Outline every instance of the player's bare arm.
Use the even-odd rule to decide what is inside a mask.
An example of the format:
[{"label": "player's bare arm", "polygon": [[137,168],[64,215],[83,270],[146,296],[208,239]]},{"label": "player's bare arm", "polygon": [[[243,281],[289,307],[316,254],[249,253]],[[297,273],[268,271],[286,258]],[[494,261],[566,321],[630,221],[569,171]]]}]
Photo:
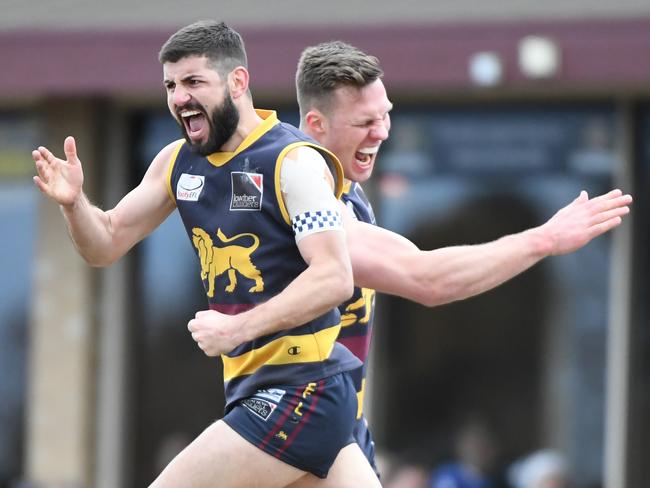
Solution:
[{"label": "player's bare arm", "polygon": [[[282,292],[266,302],[246,312],[231,316],[211,310],[198,312],[193,320],[188,323],[188,328],[200,348],[210,357],[229,352],[243,342],[278,331],[298,326],[332,309],[351,296],[353,289],[352,271],[344,233],[341,228],[308,234],[298,240],[297,246],[308,267],[289,284]],[[298,202],[298,208],[339,208],[333,193],[333,180],[322,160],[322,165],[317,167],[320,174],[306,172],[286,187],[285,201],[290,209],[289,215],[297,212],[291,210],[292,202]],[[305,147],[292,150],[283,164],[310,165],[313,158],[323,158],[310,148]],[[308,185],[306,179],[312,181]]]},{"label": "player's bare arm", "polygon": [[627,213],[633,197],[623,194],[619,189],[590,199],[584,191],[572,202],[560,210],[543,225],[484,244],[446,247],[430,251],[422,251],[404,237],[383,229],[356,221],[347,214],[344,219],[354,273],[355,284],[413,300],[428,306],[434,306],[470,297],[496,287],[532,266],[547,256],[566,254],[581,248],[595,238],[619,226]]},{"label": "player's bare arm", "polygon": [[83,191],[83,171],[81,162],[77,154],[75,139],[68,136],[64,142],[65,160],[57,157],[45,147],[40,147],[32,153],[37,172],[34,181],[39,190],[61,206],[70,235],[78,252],[92,266],[107,266],[123,256],[133,245],[141,240],[160,224],[175,208],[166,188],[166,175],[170,159],[178,142],[168,145],[155,157],[140,184],[123,198],[112,210],[104,211],[91,203]]}]

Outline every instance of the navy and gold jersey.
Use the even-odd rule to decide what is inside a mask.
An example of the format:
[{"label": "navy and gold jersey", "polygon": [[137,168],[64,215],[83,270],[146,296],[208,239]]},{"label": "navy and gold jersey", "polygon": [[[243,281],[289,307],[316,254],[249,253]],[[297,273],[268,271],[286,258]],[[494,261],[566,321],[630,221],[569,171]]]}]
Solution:
[{"label": "navy and gold jersey", "polygon": [[[355,287],[353,295],[350,299],[339,306],[341,317],[341,330],[337,340],[352,352],[362,361],[363,365],[350,373],[354,381],[358,399],[358,407],[357,418],[362,417],[362,409],[365,390],[365,383],[372,332],[375,300],[375,291],[367,288]],[[376,221],[372,207],[361,186],[355,182],[346,184],[341,199],[353,213],[356,219],[376,226]]]},{"label": "navy and gold jersey", "polygon": [[[232,153],[220,152],[204,157],[194,153],[184,142],[180,142],[169,166],[168,189],[176,205],[200,263],[200,275],[204,285],[210,308],[226,314],[237,314],[277,295],[307,267],[296,245],[291,223],[281,195],[280,184],[280,163],[288,152],[297,146],[309,146],[318,150],[333,168],[339,194],[342,178],[342,170],[336,157],[290,125],[280,122],[273,111],[257,111],[263,121]],[[301,326],[264,336],[243,344],[223,356],[227,410],[238,400],[249,396],[261,388],[277,384],[299,384],[323,378],[358,367],[359,361],[344,347],[335,342],[340,328],[340,313],[334,309]]]}]

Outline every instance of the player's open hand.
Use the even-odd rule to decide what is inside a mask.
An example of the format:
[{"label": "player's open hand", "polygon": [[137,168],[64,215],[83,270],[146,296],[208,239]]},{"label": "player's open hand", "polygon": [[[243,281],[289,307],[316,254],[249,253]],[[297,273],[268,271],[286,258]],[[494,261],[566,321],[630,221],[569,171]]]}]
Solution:
[{"label": "player's open hand", "polygon": [[66,160],[55,157],[48,149],[42,146],[32,152],[38,175],[32,178],[39,190],[59,204],[65,206],[72,206],[82,194],[83,176],[82,167],[78,157],[74,138],[70,136],[64,140],[64,149]]},{"label": "player's open hand", "polygon": [[189,321],[188,327],[193,339],[207,356],[214,357],[231,351],[242,342],[239,337],[235,316],[223,314],[213,310],[200,311],[195,314],[195,318]]},{"label": "player's open hand", "polygon": [[632,202],[632,197],[627,194],[623,194],[621,190],[615,189],[605,194],[589,199],[587,192],[582,191],[578,197],[568,205],[557,212],[550,220],[539,228],[551,239],[551,250],[550,254],[555,255],[570,253],[585,245],[594,238],[620,225],[623,217],[629,213],[629,206]]}]

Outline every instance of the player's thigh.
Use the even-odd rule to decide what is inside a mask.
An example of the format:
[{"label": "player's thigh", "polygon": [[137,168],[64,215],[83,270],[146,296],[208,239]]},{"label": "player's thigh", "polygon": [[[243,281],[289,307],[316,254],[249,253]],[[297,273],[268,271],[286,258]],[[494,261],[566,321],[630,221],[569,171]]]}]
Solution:
[{"label": "player's thigh", "polygon": [[211,425],[180,453],[170,463],[150,486],[150,488],[263,488],[278,488],[286,486],[305,475],[304,472],[277,459],[257,448],[244,439],[221,420]]},{"label": "player's thigh", "polygon": [[348,445],[340,451],[334,463],[325,479],[321,479],[311,474],[309,474],[290,485],[290,488],[381,488],[380,481],[356,442]]}]

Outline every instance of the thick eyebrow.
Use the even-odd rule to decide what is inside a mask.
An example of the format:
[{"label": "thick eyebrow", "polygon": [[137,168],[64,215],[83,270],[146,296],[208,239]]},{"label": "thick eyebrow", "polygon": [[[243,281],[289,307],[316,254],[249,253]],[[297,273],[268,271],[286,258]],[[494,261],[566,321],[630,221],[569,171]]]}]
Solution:
[{"label": "thick eyebrow", "polygon": [[193,78],[199,78],[201,77],[199,74],[191,73],[182,77],[180,81],[183,82],[184,82]]},{"label": "thick eyebrow", "polygon": [[[178,81],[183,82],[184,82],[194,78],[201,78],[201,75],[195,73],[191,73],[186,75],[185,75]],[[175,81],[167,78],[163,78],[163,84],[166,86],[170,84],[176,83]]]}]

